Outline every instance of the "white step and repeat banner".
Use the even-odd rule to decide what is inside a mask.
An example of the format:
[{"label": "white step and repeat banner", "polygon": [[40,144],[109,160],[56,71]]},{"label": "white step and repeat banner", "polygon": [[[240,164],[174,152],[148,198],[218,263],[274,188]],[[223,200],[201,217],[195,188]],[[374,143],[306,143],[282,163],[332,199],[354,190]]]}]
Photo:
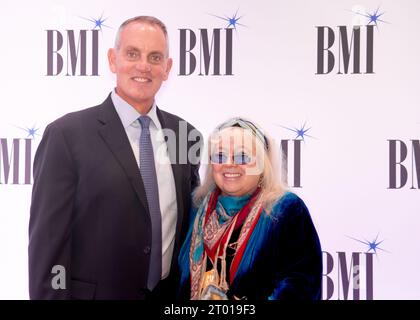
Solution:
[{"label": "white step and repeat banner", "polygon": [[303,1],[251,0],[105,1],[65,0],[21,1],[2,0],[0,4],[1,55],[0,154],[0,299],[28,299],[27,257],[29,209],[32,184],[32,161],[46,125],[66,113],[101,103],[113,88],[115,80],[107,65],[107,49],[112,46],[117,28],[127,18],[137,15],[154,15],[166,23],[169,30],[171,54],[174,64],[170,77],[158,94],[157,103],[163,109],[179,115],[192,123],[206,136],[219,123],[232,116],[243,116],[256,120],[276,139],[277,147],[285,152],[289,186],[307,202],[320,237],[324,256],[323,299],[420,299],[419,253],[420,233],[420,19],[420,2],[416,0]]}]

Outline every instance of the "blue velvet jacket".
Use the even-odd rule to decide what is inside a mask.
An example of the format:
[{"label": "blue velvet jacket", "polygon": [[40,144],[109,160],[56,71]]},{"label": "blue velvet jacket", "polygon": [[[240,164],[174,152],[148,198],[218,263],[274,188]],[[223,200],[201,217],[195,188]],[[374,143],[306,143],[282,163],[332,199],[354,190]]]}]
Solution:
[{"label": "blue velvet jacket", "polygon": [[[303,201],[294,193],[286,192],[276,203],[269,215],[263,211],[251,235],[234,279],[230,285],[229,294],[240,298],[245,297],[250,300],[282,300],[286,299],[299,300],[316,300],[321,298],[322,254],[319,239],[308,210]],[[184,299],[189,299],[190,289],[189,252],[195,211],[193,208],[191,225],[179,256],[179,265],[181,273],[181,280],[179,298]]]}]

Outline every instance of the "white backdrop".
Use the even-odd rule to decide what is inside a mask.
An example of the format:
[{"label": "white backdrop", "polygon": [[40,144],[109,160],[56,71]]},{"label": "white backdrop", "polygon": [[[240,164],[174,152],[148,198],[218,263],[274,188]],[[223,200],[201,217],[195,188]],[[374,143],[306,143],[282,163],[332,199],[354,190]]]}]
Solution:
[{"label": "white backdrop", "polygon": [[[1,55],[0,154],[0,299],[28,299],[27,261],[28,229],[31,184],[25,183],[29,166],[46,125],[66,113],[101,103],[114,86],[114,77],[108,70],[106,52],[113,44],[115,32],[123,20],[136,15],[155,15],[167,24],[170,38],[170,52],[175,62],[169,79],[156,97],[159,106],[188,120],[206,135],[219,123],[232,116],[240,115],[256,120],[275,138],[280,148],[281,140],[288,140],[289,160],[289,181],[293,190],[303,198],[310,210],[325,252],[333,260],[324,262],[324,299],[372,299],[419,299],[420,188],[418,181],[420,172],[420,151],[415,152],[420,136],[420,73],[419,2],[414,0],[390,1],[336,1],[328,0],[306,1],[244,0],[222,1],[165,0],[145,1],[46,1],[39,2],[2,0],[0,4]],[[200,29],[206,30],[211,40],[215,29],[220,29],[220,75],[212,75],[215,56],[211,55],[210,74],[199,75],[200,59]],[[68,30],[73,30],[77,43],[81,30],[87,30],[87,76],[80,75],[81,52],[77,59],[76,75],[66,75],[66,69],[71,67],[67,52],[68,34]],[[63,71],[56,75],[47,75],[47,33],[63,35],[63,48],[57,52],[63,57]],[[180,44],[182,31],[197,35],[197,44],[192,51],[197,60],[197,69],[190,75],[182,75]],[[346,28],[348,41],[353,45],[358,41],[352,34],[353,24],[360,25],[360,73],[354,73],[353,62],[356,49],[351,48],[348,73],[343,72],[343,37],[339,27]],[[329,51],[336,58],[332,72],[326,73],[328,50],[316,50],[321,26],[326,38],[323,47],[327,46],[327,27],[332,30],[335,40]],[[239,18],[234,25],[232,48],[232,75],[226,75],[226,38],[229,22],[220,18],[235,18]],[[106,19],[98,33],[98,76],[92,75],[92,29],[98,30],[93,20],[101,18]],[[368,43],[372,44],[373,73],[366,73]],[[403,165],[391,164],[391,140],[398,140],[396,160]],[[294,142],[302,147],[299,165],[293,165]],[[325,57],[324,74],[317,74],[317,58],[320,53]],[[400,159],[400,149],[402,142],[407,148],[407,159]],[[373,41],[368,42],[366,25],[373,26]],[[390,167],[396,169],[395,186],[390,182]],[[300,167],[300,183],[293,184],[293,175]],[[407,182],[401,181],[401,168],[407,169]],[[307,130],[302,140],[293,129],[303,129]],[[31,145],[31,151],[26,153],[25,144]],[[33,136],[29,129],[38,129]],[[347,285],[346,276],[352,277]],[[54,74],[58,70],[54,61]]]}]

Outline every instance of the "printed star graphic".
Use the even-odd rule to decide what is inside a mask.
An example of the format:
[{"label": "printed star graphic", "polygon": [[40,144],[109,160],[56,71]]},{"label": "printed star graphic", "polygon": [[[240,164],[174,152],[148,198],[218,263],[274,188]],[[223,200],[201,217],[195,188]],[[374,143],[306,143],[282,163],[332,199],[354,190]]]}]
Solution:
[{"label": "printed star graphic", "polygon": [[223,17],[215,15],[211,15],[213,16],[228,22],[228,24],[226,28],[230,28],[232,25],[233,29],[237,30],[236,26],[238,25],[242,26],[246,26],[238,22],[243,16],[238,17],[238,13],[239,9],[238,9],[235,14],[231,17],[227,16]]},{"label": "printed star graphic", "polygon": [[16,127],[18,128],[22,130],[23,130],[28,133],[27,137],[26,138],[32,137],[30,138],[35,139],[36,134],[38,136],[40,135],[36,132],[40,129],[39,128],[35,128],[35,126],[34,126],[30,128],[26,128]]},{"label": "printed star graphic", "polygon": [[363,13],[352,11],[353,12],[356,14],[363,16],[369,19],[367,23],[367,25],[374,24],[378,29],[378,22],[389,23],[379,18],[386,12],[383,12],[379,13],[379,8],[380,10],[379,6],[374,12],[365,14],[366,13]]},{"label": "printed star graphic", "polygon": [[361,240],[352,237],[348,237],[354,240],[362,243],[368,246],[367,252],[373,251],[376,255],[377,254],[377,250],[385,251],[385,252],[387,251],[383,249],[378,246],[385,240],[378,241],[379,233],[373,241]]},{"label": "printed star graphic", "polygon": [[379,9],[379,6],[374,13],[370,14],[369,13],[365,16],[369,18],[369,20],[368,24],[374,23],[376,27],[378,21],[384,22],[384,21],[380,19],[380,15],[381,16],[385,13],[378,13]]},{"label": "printed star graphic", "polygon": [[309,137],[314,138],[313,136],[307,134],[307,132],[312,128],[305,128],[306,126],[306,121],[301,127],[300,129],[296,128],[289,128],[284,126],[280,126],[282,127],[295,133],[296,133],[296,135],[295,139],[301,138],[299,139],[305,140],[305,137]]},{"label": "printed star graphic", "polygon": [[95,29],[97,28],[102,31],[102,27],[106,27],[110,28],[109,26],[104,24],[104,22],[109,18],[104,18],[103,20],[103,12],[99,19],[90,18],[86,18],[82,17],[81,18],[94,23],[94,25],[93,29]]}]

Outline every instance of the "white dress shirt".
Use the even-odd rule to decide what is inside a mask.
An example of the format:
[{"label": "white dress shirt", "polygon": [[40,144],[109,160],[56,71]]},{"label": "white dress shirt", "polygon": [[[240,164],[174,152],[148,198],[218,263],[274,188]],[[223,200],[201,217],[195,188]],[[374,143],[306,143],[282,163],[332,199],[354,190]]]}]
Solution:
[{"label": "white dress shirt", "polygon": [[[147,115],[152,119],[149,128],[153,148],[158,187],[159,191],[159,201],[162,218],[162,279],[166,278],[169,274],[172,258],[174,246],[177,218],[177,208],[175,184],[173,173],[169,158],[168,149],[163,134],[161,125],[156,113],[156,105],[155,102]],[[141,115],[138,111],[124,100],[113,90],[111,97],[116,110],[122,122],[138,165],[140,166],[139,160],[141,151],[139,147],[141,130],[141,126],[138,119]]]}]

